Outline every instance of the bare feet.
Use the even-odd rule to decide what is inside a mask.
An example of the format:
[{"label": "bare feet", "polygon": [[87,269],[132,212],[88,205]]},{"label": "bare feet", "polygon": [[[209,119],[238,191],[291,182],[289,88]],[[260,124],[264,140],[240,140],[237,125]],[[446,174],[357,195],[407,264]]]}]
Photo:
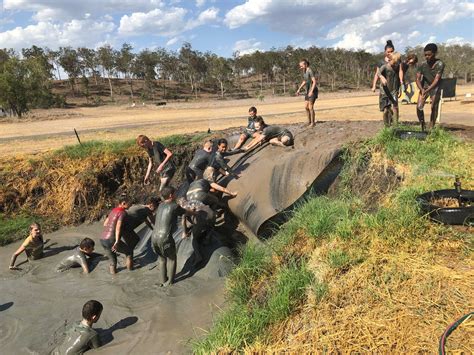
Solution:
[{"label": "bare feet", "polygon": [[109,268],[110,274],[115,275],[117,272],[116,267],[112,265],[110,265]]}]

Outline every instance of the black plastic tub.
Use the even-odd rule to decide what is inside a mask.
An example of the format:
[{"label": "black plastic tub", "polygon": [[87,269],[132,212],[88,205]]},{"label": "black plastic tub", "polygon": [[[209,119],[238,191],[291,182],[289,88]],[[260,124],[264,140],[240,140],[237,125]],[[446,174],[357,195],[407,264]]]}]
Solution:
[{"label": "black plastic tub", "polygon": [[434,201],[445,198],[458,198],[459,194],[455,189],[449,189],[445,190],[440,190],[428,192],[418,196],[416,200],[419,204],[423,213],[429,216],[429,218],[437,222],[450,225],[474,225],[474,191],[470,190],[461,190],[461,202],[469,206],[461,207],[443,207],[435,205],[432,201]]},{"label": "black plastic tub", "polygon": [[411,139],[424,140],[428,137],[428,132],[420,131],[413,131],[396,129],[394,132],[395,137],[396,137],[403,140]]}]

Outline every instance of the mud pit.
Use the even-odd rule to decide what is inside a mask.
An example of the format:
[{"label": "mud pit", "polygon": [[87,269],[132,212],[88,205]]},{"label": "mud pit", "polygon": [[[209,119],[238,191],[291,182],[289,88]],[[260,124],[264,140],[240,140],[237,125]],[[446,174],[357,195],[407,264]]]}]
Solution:
[{"label": "mud pit", "polygon": [[[102,253],[98,240],[102,227],[100,223],[91,225],[66,229],[44,236],[50,240],[45,258],[34,262],[22,263],[24,256],[18,259],[20,271],[8,271],[8,261],[19,243],[0,249],[0,257],[3,261],[0,273],[2,289],[0,297],[0,341],[3,353],[14,354],[48,353],[52,349],[66,327],[72,322],[79,321],[83,303],[90,299],[96,299],[104,304],[104,311],[96,327],[103,330],[102,336],[107,342],[103,347],[90,353],[110,354],[125,353],[158,354],[169,353],[178,354],[191,352],[186,340],[200,334],[211,325],[213,315],[224,305],[224,277],[230,267],[225,250],[222,257],[215,251],[213,259],[221,268],[204,267],[189,278],[178,275],[177,283],[168,289],[156,287],[158,279],[155,257],[148,252],[146,246],[135,253],[139,266],[133,273],[122,269],[115,277],[107,274],[108,262],[100,260],[89,275],[82,275],[80,268],[61,273],[55,271],[56,264],[83,238],[89,236],[96,240],[96,251]],[[242,174],[241,178],[229,182],[229,188],[239,191],[239,196],[230,202],[230,208],[254,233],[259,234],[262,226],[268,221],[272,221],[301,198],[311,187],[322,192],[329,186],[332,178],[324,179],[324,173],[337,156],[343,144],[372,136],[381,128],[381,122],[327,122],[318,124],[313,130],[300,125],[289,127],[295,134],[295,148],[266,147],[244,159],[239,159],[238,170]],[[178,274],[190,252],[189,244],[178,246]],[[119,259],[119,264],[123,266],[123,259]]]}]

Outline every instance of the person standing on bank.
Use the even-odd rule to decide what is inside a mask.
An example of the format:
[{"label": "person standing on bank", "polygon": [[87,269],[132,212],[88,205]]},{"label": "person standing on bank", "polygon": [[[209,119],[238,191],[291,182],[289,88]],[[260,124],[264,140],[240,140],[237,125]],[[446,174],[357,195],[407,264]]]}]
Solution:
[{"label": "person standing on bank", "polygon": [[436,55],[438,50],[437,45],[433,43],[429,43],[424,48],[424,54],[426,61],[419,66],[417,70],[416,83],[420,93],[417,105],[417,115],[423,131],[425,130],[424,112],[423,109],[428,97],[430,97],[431,103],[430,130],[434,127],[438,113],[439,104],[441,97],[441,88],[440,90],[441,79],[445,66],[445,65],[441,60],[436,58]]},{"label": "person standing on bank", "polygon": [[314,127],[316,122],[315,117],[314,105],[317,98],[318,98],[318,94],[317,81],[315,76],[312,70],[309,66],[310,64],[307,59],[302,59],[299,64],[300,69],[302,69],[303,73],[303,80],[296,93],[296,95],[300,95],[300,90],[304,87],[306,88],[305,103],[305,107],[307,114],[308,119],[308,123],[310,127]]},{"label": "person standing on bank", "polygon": [[176,166],[171,160],[173,153],[161,143],[157,141],[151,141],[146,135],[139,135],[137,138],[137,145],[142,148],[146,149],[149,159],[147,170],[144,180],[144,184],[148,185],[151,172],[154,165],[157,165],[156,173],[160,176],[160,186],[159,191],[169,184],[176,171]]},{"label": "person standing on bank", "polygon": [[[389,62],[390,58],[390,56],[395,50],[393,43],[391,40],[387,40],[386,44],[384,48],[384,59],[379,62],[376,69],[372,84],[372,91],[375,92],[380,73],[379,70],[380,67]],[[401,79],[403,83],[403,75]]]}]

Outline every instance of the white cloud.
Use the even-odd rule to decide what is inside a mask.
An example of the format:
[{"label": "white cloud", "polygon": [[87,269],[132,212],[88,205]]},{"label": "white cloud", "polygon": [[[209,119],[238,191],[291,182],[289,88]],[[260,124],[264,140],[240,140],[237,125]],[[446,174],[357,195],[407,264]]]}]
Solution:
[{"label": "white cloud", "polygon": [[218,17],[219,9],[215,8],[216,7],[212,7],[208,9],[207,9],[199,14],[197,18],[189,21],[188,22],[186,26],[186,30],[189,30],[197,27],[200,26],[208,24],[218,20]]},{"label": "white cloud", "polygon": [[67,0],[60,0],[56,1],[46,0],[3,0],[4,10],[11,10],[30,11],[35,13],[34,18],[37,21],[44,21],[49,20],[53,21],[58,19],[65,20],[73,18],[82,18],[85,13],[91,13],[100,16],[106,13],[120,13],[134,11],[149,11],[155,8],[164,7],[165,3],[160,0]]},{"label": "white cloud", "polygon": [[258,50],[262,50],[260,47],[262,43],[258,41],[254,38],[250,38],[252,39],[242,40],[236,41],[233,48],[234,51],[238,51],[240,55],[243,55],[252,53]]},{"label": "white cloud", "polygon": [[449,45],[462,45],[467,44],[474,45],[474,43],[472,40],[470,41],[464,38],[464,37],[457,36],[452,38],[447,39],[445,43]]},{"label": "white cloud", "polygon": [[[35,45],[46,46],[50,48],[57,48],[61,46],[94,46],[99,42],[105,40],[115,29],[115,25],[111,22],[102,21],[98,22],[90,20],[74,20],[61,24],[57,24],[50,22],[42,22],[22,28],[23,27],[17,27],[11,30],[0,33],[0,43],[2,43],[2,47],[11,48],[18,50]],[[91,42],[92,37],[95,42]]]},{"label": "white cloud", "polygon": [[122,16],[118,32],[122,35],[127,36],[134,36],[146,34],[151,34],[165,36],[172,36],[182,32],[186,24],[185,17],[187,10],[180,8],[170,8],[165,11],[160,9],[155,9],[146,13],[138,12]]},{"label": "white cloud", "polygon": [[431,0],[430,6],[421,6],[417,1],[397,0],[387,0],[383,2],[372,0],[322,0],[318,1],[308,0],[247,0],[244,4],[236,6],[225,14],[225,24],[232,29],[255,23],[264,24],[277,31],[303,35],[307,38],[320,39],[325,39],[340,48],[355,49],[363,49],[373,52],[380,52],[383,48],[386,39],[394,40],[397,49],[402,49],[406,46],[413,45],[427,28],[443,25],[458,19],[473,17],[474,11],[474,3],[456,0]]},{"label": "white cloud", "polygon": [[170,46],[178,42],[181,38],[182,37],[176,36],[178,37],[174,37],[169,40],[166,42],[166,46]]},{"label": "white cloud", "polygon": [[205,5],[206,1],[207,0],[196,0],[196,7],[203,7]]}]

